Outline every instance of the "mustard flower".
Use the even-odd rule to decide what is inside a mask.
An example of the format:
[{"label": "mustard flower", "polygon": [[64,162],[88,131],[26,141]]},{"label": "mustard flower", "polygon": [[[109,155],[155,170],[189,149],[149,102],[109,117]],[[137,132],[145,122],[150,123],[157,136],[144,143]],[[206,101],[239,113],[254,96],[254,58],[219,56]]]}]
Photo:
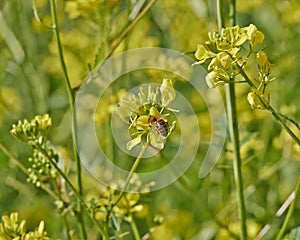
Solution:
[{"label": "mustard flower", "polygon": [[3,240],[8,240],[12,239],[19,240],[29,240],[33,239],[46,240],[52,240],[48,237],[47,236],[47,232],[44,231],[44,221],[40,221],[39,226],[33,231],[26,232],[26,221],[24,220],[23,219],[20,223],[19,220],[18,213],[14,212],[9,215],[10,216],[4,215],[2,216],[2,220],[0,224],[0,239]]},{"label": "mustard flower", "polygon": [[126,146],[128,150],[131,150],[135,145],[148,143],[159,150],[163,149],[166,139],[175,127],[175,121],[169,125],[168,120],[169,113],[177,111],[169,108],[168,105],[175,99],[176,93],[173,87],[172,81],[169,79],[163,79],[163,83],[158,87],[153,88],[153,85],[148,85],[148,87],[140,87],[138,94],[128,93],[122,98],[116,111],[120,118],[129,124],[128,128],[131,139]]},{"label": "mustard flower", "polygon": [[264,34],[260,31],[259,31],[255,25],[251,24],[249,26],[244,28],[247,32],[248,39],[250,43],[250,45],[252,49],[258,44],[262,43],[264,40]]},{"label": "mustard flower", "polygon": [[22,121],[18,121],[17,125],[13,125],[11,130],[11,134],[21,141],[26,142],[33,148],[33,156],[28,158],[30,165],[28,168],[28,173],[29,175],[27,181],[32,183],[39,187],[41,186],[41,182],[53,178],[57,178],[58,176],[57,170],[52,166],[51,159],[57,164],[59,159],[57,153],[53,149],[51,145],[47,139],[49,131],[52,125],[52,121],[48,114],[42,115],[37,115],[30,121],[26,119]]},{"label": "mustard flower", "polygon": [[226,71],[220,68],[220,69],[215,70],[208,73],[205,78],[207,84],[209,88],[213,88],[217,86],[218,85],[224,85],[224,84],[229,82],[230,80],[230,78]]},{"label": "mustard flower", "polygon": [[262,110],[266,109],[267,106],[268,108],[269,102],[264,99],[264,96],[262,92],[256,89],[251,89],[253,90],[249,92],[247,96],[247,99],[252,109],[262,109]]}]

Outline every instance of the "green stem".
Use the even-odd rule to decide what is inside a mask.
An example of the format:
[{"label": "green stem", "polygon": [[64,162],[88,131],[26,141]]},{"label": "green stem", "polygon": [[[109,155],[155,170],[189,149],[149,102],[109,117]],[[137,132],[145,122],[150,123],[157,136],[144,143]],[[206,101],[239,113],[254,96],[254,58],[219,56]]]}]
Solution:
[{"label": "green stem", "polygon": [[138,229],[134,220],[133,219],[132,215],[130,213],[129,217],[129,221],[133,234],[135,240],[139,240],[141,239],[140,236]]},{"label": "green stem", "polygon": [[[240,221],[240,228],[241,234],[240,238],[243,240],[247,240],[246,214],[245,201],[243,191],[243,183],[241,167],[242,166],[240,154],[240,149],[239,134],[237,112],[236,108],[236,104],[235,83],[229,83],[226,87],[226,97],[227,109],[229,125],[229,129],[231,141],[233,145],[234,158],[233,159],[233,166],[234,178],[236,187],[236,191],[238,203],[238,209]],[[231,0],[229,7],[229,25],[234,27],[235,23],[235,0]],[[223,1],[221,0],[217,0],[218,2],[217,7],[218,5],[218,26],[220,27],[219,31],[225,25],[222,17],[223,15],[222,11]]]},{"label": "green stem", "polygon": [[233,163],[233,167],[234,177],[236,188],[236,192],[238,200],[239,217],[241,222],[241,239],[245,240],[247,239],[246,220],[246,215],[245,202],[243,192],[243,183],[241,167],[242,165],[241,161],[240,152],[239,134],[237,117],[236,104],[235,91],[234,84],[228,84],[228,87],[226,89],[227,109],[229,124],[230,135],[233,146],[234,154]]},{"label": "green stem", "polygon": [[70,229],[68,221],[66,214],[63,213],[63,216],[62,216],[65,228],[67,239],[68,240],[72,240],[72,238],[70,234]]},{"label": "green stem", "polygon": [[122,190],[119,195],[117,199],[113,204],[113,206],[117,205],[118,203],[121,199],[125,193],[129,184],[130,181],[132,177],[140,163],[144,154],[145,153],[147,148],[149,145],[148,141],[143,147],[141,151],[135,161],[131,169],[130,170],[129,174]]},{"label": "green stem", "polygon": [[134,27],[138,22],[145,14],[155,3],[158,0],[151,0],[145,7],[131,23],[128,27],[124,29],[124,31],[120,33],[120,35],[111,48],[111,49],[106,55],[104,59],[106,59],[110,57],[123,40],[126,36]]},{"label": "green stem", "polygon": [[224,4],[223,0],[217,0],[217,18],[218,22],[217,20],[219,30],[220,30],[225,27],[225,25],[224,14],[222,12],[224,8]]},{"label": "green stem", "polygon": [[294,198],[292,203],[285,218],[284,222],[276,238],[276,240],[281,240],[283,237],[285,233],[288,223],[292,216],[295,209],[296,201],[298,197],[299,193],[300,185],[300,177],[298,177],[298,178],[295,190],[294,191]]},{"label": "green stem", "polygon": [[[293,120],[279,113],[269,104],[267,104],[265,99],[261,96],[255,92],[254,92],[264,107],[264,108],[268,110],[283,127],[287,132],[300,147],[300,140],[296,135],[288,126],[286,123],[286,120],[290,121],[290,122],[296,126],[299,131],[299,125]],[[253,82],[250,79],[242,67],[238,64],[235,65],[239,68],[241,74],[250,87],[254,89],[258,89],[257,88]]]},{"label": "green stem", "polygon": [[[64,80],[66,89],[68,94],[70,109],[71,113],[75,112],[74,111],[74,93],[71,87],[70,80],[68,75],[66,66],[64,58],[62,46],[60,38],[57,18],[56,9],[56,4],[55,0],[50,0],[51,13],[52,21],[52,27],[53,31],[56,41],[58,53],[58,57],[63,71]],[[75,120],[73,120],[72,123],[72,149],[74,157],[76,164],[77,177],[78,191],[79,194],[82,195],[82,190],[81,169],[80,160],[77,151],[75,141]],[[79,201],[77,201],[77,209],[78,213],[77,215],[78,223],[81,239],[85,239],[87,238],[86,231],[84,226],[84,222],[82,212],[82,207]]]},{"label": "green stem", "polygon": [[286,123],[282,118],[278,112],[274,109],[273,109],[271,105],[268,105],[266,109],[268,109],[272,114],[275,118],[275,119],[279,121],[283,127],[287,132],[300,147],[300,140],[295,134],[287,125]]},{"label": "green stem", "polygon": [[149,145],[149,142],[147,142],[142,148],[133,165],[130,170],[129,174],[123,187],[116,200],[112,203],[110,208],[107,214],[106,221],[106,228],[108,229],[109,218],[112,212],[114,207],[117,205],[124,195],[126,191],[130,181],[132,177],[140,163],[144,154],[146,151]]},{"label": "green stem", "polygon": [[57,170],[60,175],[65,181],[71,189],[78,201],[85,209],[87,211],[88,215],[98,228],[100,233],[102,234],[104,240],[108,240],[109,238],[109,237],[107,233],[104,229],[102,225],[93,217],[88,206],[83,199],[82,196],[77,190],[68,178],[64,173],[57,165],[54,159],[51,158],[45,149],[44,149],[40,147],[37,149],[50,161],[52,166]]},{"label": "green stem", "polygon": [[55,0],[50,0],[51,13],[52,21],[52,28],[56,42],[57,46],[58,54],[59,61],[63,71],[64,80],[66,87],[67,92],[68,94],[69,102],[71,109],[74,105],[74,94],[71,87],[64,58],[63,55],[63,51],[61,42],[60,37],[59,29],[57,21],[56,6]]},{"label": "green stem", "polygon": [[[0,150],[8,157],[9,157],[12,162],[24,173],[25,173],[28,177],[29,175],[27,168],[16,158],[17,157],[1,143],[0,144]],[[59,200],[59,198],[55,193],[54,191],[50,189],[47,185],[42,182],[40,187],[56,200]]]}]

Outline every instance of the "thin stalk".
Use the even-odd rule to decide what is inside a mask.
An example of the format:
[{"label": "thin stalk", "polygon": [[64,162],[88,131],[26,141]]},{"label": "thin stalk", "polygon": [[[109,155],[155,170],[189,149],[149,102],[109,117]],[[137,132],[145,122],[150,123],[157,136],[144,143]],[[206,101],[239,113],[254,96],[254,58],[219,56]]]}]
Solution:
[{"label": "thin stalk", "polygon": [[66,89],[68,94],[69,102],[71,109],[74,105],[74,94],[72,89],[71,86],[64,58],[62,46],[60,38],[60,36],[57,18],[56,8],[56,4],[55,0],[50,0],[51,13],[52,21],[52,28],[56,42],[57,46],[58,54],[58,56],[63,73],[65,85],[66,85]]},{"label": "thin stalk", "polygon": [[106,219],[106,228],[108,229],[109,218],[112,212],[114,207],[117,205],[124,195],[126,191],[130,181],[132,177],[139,165],[143,157],[143,156],[147,149],[149,145],[149,142],[147,142],[142,148],[140,152],[130,170],[129,174],[123,187],[116,200],[112,203],[110,208],[108,211]]},{"label": "thin stalk", "polygon": [[[226,85],[226,98],[228,119],[229,125],[229,129],[231,141],[233,145],[233,151],[234,155],[233,160],[233,165],[234,179],[236,187],[236,191],[238,203],[238,208],[240,223],[240,228],[241,234],[240,238],[243,240],[247,240],[246,214],[245,201],[243,191],[243,183],[241,167],[242,167],[240,152],[239,132],[238,125],[238,120],[237,115],[236,104],[235,83],[230,83]],[[218,12],[218,25],[220,28],[219,30],[224,27],[223,10],[222,5],[223,7],[223,0],[217,0]],[[235,23],[235,0],[231,0],[229,7],[229,25],[234,27]]]},{"label": "thin stalk", "polygon": [[300,146],[300,140],[295,134],[288,126],[284,120],[282,118],[278,112],[269,105],[267,108],[272,114],[275,118],[275,119],[279,121],[284,128],[297,144]]},{"label": "thin stalk", "polygon": [[[69,100],[70,110],[72,114],[74,111],[74,93],[71,87],[71,86],[64,58],[62,46],[60,38],[59,30],[56,11],[56,4],[55,0],[50,0],[51,13],[52,21],[52,27],[57,46],[58,54],[58,56],[63,73],[65,85],[67,92]],[[74,158],[76,163],[77,179],[78,191],[79,195],[82,195],[82,189],[81,170],[81,166],[79,157],[77,151],[75,141],[75,122],[73,119],[72,124],[72,149]],[[79,201],[77,201],[77,209],[78,213],[77,215],[78,223],[81,239],[85,239],[87,238],[82,212],[82,207]]]},{"label": "thin stalk", "polygon": [[[266,110],[267,109],[274,117],[283,127],[287,132],[300,147],[300,140],[296,135],[288,126],[286,123],[286,120],[290,121],[291,123],[295,125],[298,130],[299,130],[299,126],[294,120],[287,117],[286,116],[279,113],[269,104],[267,104],[263,97],[258,94],[255,91],[256,96],[260,99],[260,101]],[[245,80],[251,88],[258,89],[250,79],[242,67],[238,64],[235,65],[239,68],[241,74]]]},{"label": "thin stalk", "polygon": [[145,153],[147,148],[149,145],[149,143],[146,143],[143,147],[141,151],[135,161],[132,167],[131,168],[128,176],[122,190],[119,195],[117,199],[113,204],[113,206],[117,205],[118,203],[122,198],[126,191],[130,181],[132,177],[140,163],[144,154]]},{"label": "thin stalk", "polygon": [[49,155],[46,150],[40,147],[39,146],[39,151],[50,161],[53,167],[57,170],[60,175],[66,182],[71,189],[77,199],[85,209],[87,211],[88,215],[98,228],[100,233],[102,234],[104,240],[109,240],[109,237],[107,233],[104,229],[102,225],[91,215],[90,210],[88,206],[83,199],[82,196],[77,190],[68,178],[64,173],[57,165],[55,161]]},{"label": "thin stalk", "polygon": [[141,239],[140,236],[138,229],[134,220],[133,219],[132,215],[130,213],[129,218],[129,222],[133,233],[134,239],[135,240],[139,240]]},{"label": "thin stalk", "polygon": [[294,191],[294,199],[288,211],[287,216],[286,216],[282,226],[276,238],[276,240],[281,240],[283,237],[285,233],[289,220],[290,220],[293,213],[295,209],[296,202],[299,194],[300,184],[300,177],[298,177],[298,178],[295,190]]},{"label": "thin stalk", "polygon": [[241,167],[242,167],[241,159],[240,155],[240,151],[239,134],[237,117],[236,104],[235,91],[234,84],[230,83],[226,89],[227,109],[229,124],[229,128],[231,140],[233,145],[234,155],[233,162],[233,166],[234,178],[236,187],[236,191],[238,202],[239,216],[240,220],[241,234],[241,240],[247,240],[246,219],[246,213],[244,196],[243,191],[243,183]]},{"label": "thin stalk", "polygon": [[145,7],[137,16],[130,24],[129,26],[125,28],[123,32],[120,33],[120,35],[113,45],[110,50],[106,55],[104,59],[106,59],[110,57],[123,40],[126,36],[134,27],[138,22],[145,14],[155,3],[158,0],[151,0]]},{"label": "thin stalk", "polygon": [[[63,211],[61,215],[61,216],[63,220],[65,230],[66,234],[67,240],[71,240],[72,239],[71,234],[69,223],[67,216],[67,212],[65,212]],[[61,202],[65,202],[64,200],[62,187],[57,185],[56,179],[54,184],[57,190],[58,195]]]},{"label": "thin stalk", "polygon": [[[16,165],[17,165],[20,170],[28,176],[29,176],[29,174],[27,168],[18,160],[14,154],[1,143],[0,144],[0,150],[8,157],[9,157],[12,162]],[[56,200],[59,200],[59,198],[55,193],[55,192],[50,189],[47,185],[42,182],[41,183],[40,187]]]},{"label": "thin stalk", "polygon": [[72,238],[70,234],[70,229],[68,221],[66,214],[62,214],[64,215],[62,216],[65,228],[67,239],[68,240],[72,240]]}]

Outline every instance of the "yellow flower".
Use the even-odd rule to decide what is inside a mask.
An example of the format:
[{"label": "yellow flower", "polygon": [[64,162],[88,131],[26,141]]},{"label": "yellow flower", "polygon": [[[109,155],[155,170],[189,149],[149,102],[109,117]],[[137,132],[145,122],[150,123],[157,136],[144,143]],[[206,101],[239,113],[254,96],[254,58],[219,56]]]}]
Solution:
[{"label": "yellow flower", "polygon": [[34,118],[36,122],[39,129],[45,131],[47,131],[52,125],[52,121],[50,117],[49,118],[49,114],[46,114],[42,115],[38,115],[34,117],[36,118]]},{"label": "yellow flower", "polygon": [[249,92],[247,96],[247,99],[252,109],[261,109],[263,110],[267,108],[264,106],[269,104],[264,100],[263,95],[260,91],[256,90],[252,90],[254,91]]},{"label": "yellow flower", "polygon": [[262,43],[264,40],[264,35],[261,31],[257,30],[256,26],[252,24],[249,25],[249,26],[245,28],[247,32],[247,34],[251,47],[253,48],[258,44]]},{"label": "yellow flower", "polygon": [[205,78],[207,84],[209,88],[213,88],[217,86],[218,85],[223,85],[228,82],[229,82],[230,78],[228,74],[222,69],[216,69],[218,70],[214,70],[207,74]]},{"label": "yellow flower", "polygon": [[206,49],[203,45],[199,44],[198,47],[198,48],[195,54],[196,59],[200,60],[199,61],[195,63],[197,64],[201,64],[205,62],[210,59],[214,58],[216,55],[216,54]]},{"label": "yellow flower", "polygon": [[176,93],[173,87],[172,81],[169,79],[163,79],[163,82],[160,87],[153,88],[151,84],[146,88],[141,86],[139,93],[137,94],[128,93],[122,98],[116,111],[120,118],[129,124],[128,128],[131,139],[126,145],[127,149],[130,150],[137,145],[148,143],[160,150],[164,148],[165,140],[175,127],[175,122],[169,125],[167,121],[167,117],[171,112],[175,110],[168,108],[168,105],[175,99]]}]

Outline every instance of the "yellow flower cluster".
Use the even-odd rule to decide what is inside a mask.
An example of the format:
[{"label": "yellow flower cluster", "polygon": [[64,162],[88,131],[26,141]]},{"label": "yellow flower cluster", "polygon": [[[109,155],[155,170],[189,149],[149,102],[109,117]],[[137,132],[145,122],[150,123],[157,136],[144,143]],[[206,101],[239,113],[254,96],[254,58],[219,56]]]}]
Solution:
[{"label": "yellow flower cluster", "polygon": [[[265,98],[265,88],[274,78],[270,77],[272,66],[265,52],[261,50],[257,52],[256,47],[264,41],[264,34],[257,29],[255,25],[251,24],[248,26],[243,28],[236,26],[224,28],[220,32],[212,32],[208,33],[209,39],[204,45],[200,44],[195,54],[195,56],[199,61],[194,64],[199,64],[208,63],[206,81],[207,85],[211,88],[228,83],[246,82],[250,85],[251,90],[247,98],[252,108],[266,109],[268,105],[268,102]],[[257,79],[254,80],[250,79],[245,71],[245,67],[250,57],[250,56],[256,52],[257,74]],[[237,81],[236,77],[242,78],[242,81]]]},{"label": "yellow flower cluster", "polygon": [[58,177],[57,171],[52,167],[51,163],[48,158],[50,158],[57,163],[58,161],[58,155],[50,145],[47,140],[49,131],[52,125],[52,121],[48,113],[43,115],[37,115],[31,120],[24,119],[23,121],[19,120],[18,123],[13,125],[11,130],[11,134],[21,141],[26,142],[33,148],[33,156],[28,158],[30,165],[28,168],[28,173],[29,175],[27,180],[32,183],[39,187],[41,186],[41,182],[45,180]]},{"label": "yellow flower cluster", "polygon": [[14,212],[9,215],[10,216],[4,215],[2,217],[2,221],[0,224],[0,240],[9,240],[13,239],[14,240],[51,240],[49,239],[51,238],[47,237],[47,232],[44,231],[44,221],[40,221],[39,226],[33,231],[26,232],[26,222],[27,221],[23,220],[19,223],[18,213]]}]

